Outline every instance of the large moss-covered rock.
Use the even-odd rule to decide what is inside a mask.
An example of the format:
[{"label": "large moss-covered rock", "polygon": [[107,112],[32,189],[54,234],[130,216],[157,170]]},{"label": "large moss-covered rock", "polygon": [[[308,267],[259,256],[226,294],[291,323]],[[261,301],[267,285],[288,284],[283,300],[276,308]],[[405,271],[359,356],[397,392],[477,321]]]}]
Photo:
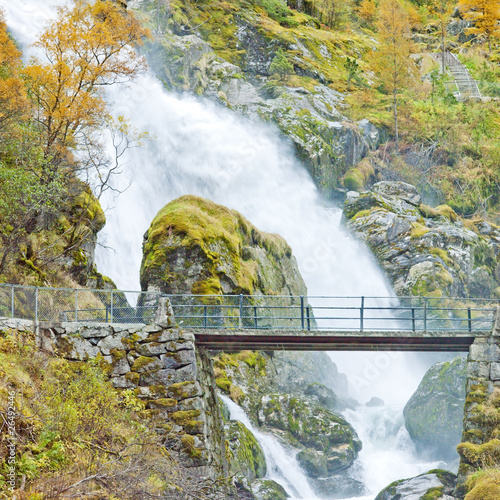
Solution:
[{"label": "large moss-covered rock", "polygon": [[405,425],[412,439],[420,452],[439,458],[457,459],[456,447],[460,442],[462,433],[463,417],[463,411],[465,400],[466,362],[465,358],[457,358],[450,362],[437,363],[428,370],[416,391],[409,400],[404,409]]},{"label": "large moss-covered rock", "polygon": [[[321,16],[318,10],[312,10],[310,14],[290,10],[285,1],[261,2],[247,2],[240,0],[202,3],[191,0],[170,3],[170,16],[161,15],[159,6],[152,0],[137,0],[131,4],[140,10],[140,14],[152,27],[156,37],[147,46],[147,54],[152,68],[170,89],[186,91],[205,96],[237,112],[256,118],[274,122],[292,140],[298,155],[305,163],[319,188],[326,194],[332,194],[339,185],[339,180],[348,168],[364,157],[371,148],[377,148],[381,138],[379,130],[366,120],[351,122],[344,115],[344,93],[347,89],[348,70],[345,65],[347,55],[357,61],[363,52],[373,50],[373,40],[361,33],[336,33],[323,27],[313,15]],[[283,77],[272,74],[272,63],[279,50],[284,51],[293,69]]]},{"label": "large moss-covered rock", "polygon": [[456,482],[456,476],[448,471],[440,470],[433,470],[410,479],[405,479],[394,482],[378,494],[375,500],[453,500],[453,492]]},{"label": "large moss-covered rock", "polygon": [[482,221],[471,222],[458,217],[451,207],[444,205],[432,208],[423,204],[420,196],[413,186],[400,182],[383,181],[374,185],[372,191],[364,193],[349,192],[344,207],[347,227],[366,242],[391,280],[398,295],[454,296],[492,297],[498,295],[500,282],[498,271],[500,251],[500,228]]},{"label": "large moss-covered rock", "polygon": [[[324,464],[327,473],[335,473],[347,469],[353,462],[361,448],[361,443],[355,431],[344,418],[330,411],[311,403],[306,400],[284,395],[267,395],[262,398],[260,411],[258,415],[260,425],[284,432],[303,446],[317,452],[313,461],[312,458],[313,452],[302,456],[302,463],[311,469],[315,468],[319,474],[321,468],[320,463]],[[322,476],[328,475],[323,473]]]},{"label": "large moss-covered rock", "polygon": [[266,473],[266,465],[264,453],[253,434],[239,421],[230,421],[225,427],[225,433],[230,455],[229,460],[231,471],[236,474],[240,474],[244,476],[250,481],[255,479],[264,477]]},{"label": "large moss-covered rock", "polygon": [[283,238],[278,235],[261,232],[239,213],[205,199],[188,195],[173,201],[159,211],[145,235],[141,271],[141,285],[143,290],[158,291],[173,294],[205,294],[306,295],[306,288],[290,248]]}]

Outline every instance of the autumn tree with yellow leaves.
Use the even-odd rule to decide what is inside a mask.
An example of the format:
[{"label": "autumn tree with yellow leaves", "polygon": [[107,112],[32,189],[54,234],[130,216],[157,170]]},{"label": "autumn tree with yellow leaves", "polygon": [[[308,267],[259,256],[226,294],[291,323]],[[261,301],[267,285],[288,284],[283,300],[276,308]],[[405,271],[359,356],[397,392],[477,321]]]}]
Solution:
[{"label": "autumn tree with yellow leaves", "polygon": [[[109,117],[102,91],[104,87],[133,78],[145,67],[144,59],[137,54],[134,46],[139,45],[147,34],[135,17],[126,13],[122,8],[113,2],[99,0],[90,3],[83,0],[76,0],[73,8],[65,7],[59,9],[59,16],[48,28],[36,44],[45,56],[32,61],[26,68],[24,74],[29,94],[36,107],[35,120],[38,126],[40,142],[46,158],[50,158],[51,167],[43,175],[49,180],[69,154],[88,142],[94,132],[100,128]],[[77,165],[73,157],[72,164]]]},{"label": "autumn tree with yellow leaves", "polygon": [[377,23],[379,44],[374,54],[371,66],[383,91],[392,96],[396,148],[398,147],[399,139],[398,116],[398,106],[401,93],[411,82],[414,78],[415,72],[415,65],[411,55],[413,51],[413,45],[411,39],[411,31],[408,13],[398,0],[383,0],[379,6],[379,18]]},{"label": "autumn tree with yellow leaves", "polygon": [[487,38],[489,52],[491,52],[492,44],[491,46],[492,39],[500,37],[500,0],[461,0],[459,4],[460,11],[465,19],[472,22],[473,26],[467,29],[469,33],[483,35]]},{"label": "autumn tree with yellow leaves", "polygon": [[[58,257],[63,252],[69,253],[89,235],[89,227],[83,232],[74,228],[93,225],[95,221],[87,221],[88,205],[97,203],[84,183],[86,172],[93,171],[97,196],[110,180],[111,173],[116,172],[120,154],[129,142],[121,137],[131,129],[121,117],[113,124],[118,131],[117,158],[107,158],[99,142],[102,130],[112,122],[103,94],[104,87],[133,78],[146,67],[144,61],[134,49],[147,34],[136,18],[114,2],[75,0],[73,6],[59,9],[58,16],[41,36],[36,44],[40,56],[23,66],[20,53],[9,36],[3,14],[0,10],[0,275],[10,269],[12,262],[25,262],[37,269]],[[67,242],[61,251],[47,241],[48,233],[58,226],[57,221],[66,214],[72,223],[58,239]],[[29,241],[36,241],[37,249],[31,248]]]}]

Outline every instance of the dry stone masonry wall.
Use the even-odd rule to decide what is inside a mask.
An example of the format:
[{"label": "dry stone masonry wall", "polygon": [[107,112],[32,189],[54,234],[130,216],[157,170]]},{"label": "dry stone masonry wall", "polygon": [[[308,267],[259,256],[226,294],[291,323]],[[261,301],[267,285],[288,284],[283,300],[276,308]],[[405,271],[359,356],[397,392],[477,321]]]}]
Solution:
[{"label": "dry stone masonry wall", "polygon": [[49,323],[14,320],[0,320],[0,329],[11,328],[22,331],[36,329],[38,346],[42,349],[74,361],[84,361],[101,358],[115,388],[132,390],[146,403],[146,407],[155,418],[157,431],[165,435],[168,448],[182,466],[192,468],[192,475],[201,479],[216,479],[226,476],[224,437],[221,417],[215,391],[215,384],[211,360],[204,350],[195,346],[193,334],[185,332],[173,326],[173,317],[166,315],[165,306],[153,325]]}]

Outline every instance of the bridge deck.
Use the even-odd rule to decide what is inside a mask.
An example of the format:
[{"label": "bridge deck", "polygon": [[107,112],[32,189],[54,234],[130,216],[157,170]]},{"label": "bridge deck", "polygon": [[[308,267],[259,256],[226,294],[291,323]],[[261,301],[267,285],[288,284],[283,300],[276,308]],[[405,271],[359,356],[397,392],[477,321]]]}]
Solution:
[{"label": "bridge deck", "polygon": [[370,350],[401,351],[450,351],[454,352],[467,351],[476,338],[490,336],[492,332],[458,332],[454,331],[424,332],[417,333],[404,331],[378,332],[356,331],[329,331],[275,330],[271,333],[253,329],[217,330],[191,329],[195,336],[197,345],[210,349],[230,351],[247,350],[287,350],[322,351],[345,350],[357,351]]}]

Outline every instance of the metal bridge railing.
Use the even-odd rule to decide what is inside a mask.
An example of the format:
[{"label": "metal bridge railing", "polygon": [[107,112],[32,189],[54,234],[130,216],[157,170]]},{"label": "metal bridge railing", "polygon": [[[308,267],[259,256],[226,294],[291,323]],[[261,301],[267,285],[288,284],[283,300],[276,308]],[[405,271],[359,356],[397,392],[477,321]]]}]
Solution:
[{"label": "metal bridge railing", "polygon": [[[183,328],[219,329],[226,330],[245,329],[266,330],[391,332],[396,331],[421,332],[491,332],[494,325],[498,301],[483,299],[415,297],[336,297],[213,295],[168,295],[173,308],[176,323]],[[47,321],[137,323],[148,324],[153,322],[158,300],[162,294],[158,292],[147,292],[36,287],[0,284],[0,317]]]}]

